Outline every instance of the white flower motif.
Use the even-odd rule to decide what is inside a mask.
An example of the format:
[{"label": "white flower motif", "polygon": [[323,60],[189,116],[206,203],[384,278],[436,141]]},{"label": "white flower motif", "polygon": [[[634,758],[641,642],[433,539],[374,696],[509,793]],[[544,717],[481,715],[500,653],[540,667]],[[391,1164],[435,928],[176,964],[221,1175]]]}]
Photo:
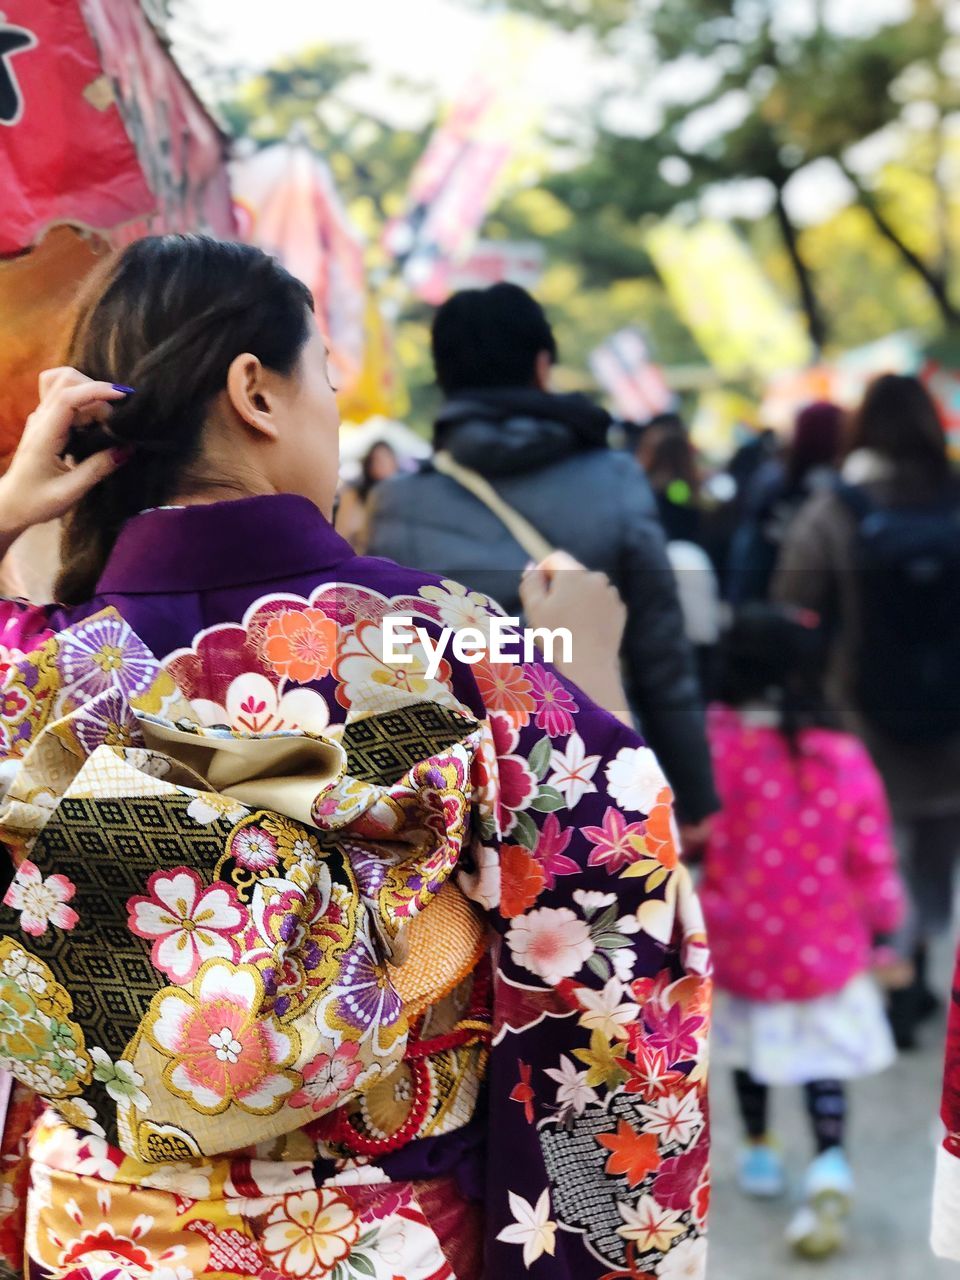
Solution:
[{"label": "white flower motif", "polygon": [[418,594],[439,606],[440,622],[455,631],[470,627],[481,631],[489,643],[493,615],[503,616],[498,608],[483,594],[467,590],[462,584],[451,580],[443,580],[440,587],[430,585],[420,588]]},{"label": "white flower motif", "polygon": [[535,1206],[512,1191],[508,1193],[510,1207],[516,1221],[502,1229],[497,1238],[502,1243],[523,1244],[523,1262],[527,1269],[545,1253],[555,1255],[557,1224],[550,1220],[550,1206],[549,1191],[545,1188]]},{"label": "white flower motif", "polygon": [[224,1027],[219,1032],[211,1034],[208,1038],[208,1042],[215,1051],[216,1056],[219,1061],[234,1064],[238,1063],[242,1048],[241,1043],[235,1039],[230,1027]]},{"label": "white flower motif", "polygon": [[703,1126],[704,1120],[695,1088],[682,1095],[668,1094],[652,1104],[640,1106],[640,1111],[645,1121],[645,1130],[656,1134],[665,1143],[677,1143],[686,1147]]},{"label": "white flower motif", "polygon": [[196,822],[202,825],[208,825],[222,818],[233,823],[238,822],[248,811],[246,807],[227,797],[209,793],[199,793],[187,807],[187,815]]},{"label": "white flower motif", "polygon": [[67,877],[57,874],[44,878],[39,868],[31,860],[26,860],[20,866],[3,899],[5,904],[20,912],[20,925],[23,931],[32,936],[43,936],[50,925],[65,930],[71,930],[80,918],[74,909],[66,905],[75,895],[76,887]]},{"label": "white flower motif", "polygon": [[194,1200],[209,1199],[211,1189],[211,1177],[214,1170],[211,1164],[196,1165],[185,1162],[182,1163],[152,1166],[148,1175],[139,1177],[140,1184],[155,1189],[173,1193]]},{"label": "white flower motif", "polygon": [[658,1280],[704,1280],[706,1275],[707,1243],[703,1237],[691,1237],[684,1240],[667,1254],[660,1265]]},{"label": "white flower motif", "polygon": [[668,784],[664,774],[652,750],[646,746],[637,748],[622,748],[614,759],[605,767],[608,789],[613,799],[621,808],[649,814],[655,805],[659,794]]},{"label": "white flower motif", "polygon": [[192,705],[203,724],[208,726],[225,725],[244,733],[265,733],[300,729],[313,733],[323,733],[329,722],[329,708],[322,695],[312,689],[294,688],[280,696],[276,685],[261,673],[245,672],[232,680],[222,704],[206,699],[195,699]]},{"label": "white flower motif", "polygon": [[626,983],[633,978],[637,960],[637,955],[633,947],[625,946],[606,952],[606,957],[613,967],[615,976],[622,982]]},{"label": "white flower motif", "polygon": [[640,1008],[631,1001],[620,1003],[625,993],[624,983],[616,977],[609,979],[601,991],[578,987],[576,994],[583,1011],[579,1020],[580,1025],[591,1030],[600,1030],[608,1040],[619,1040],[626,1041],[629,1037],[629,1027],[639,1018]]},{"label": "white flower motif", "polygon": [[551,754],[550,766],[552,771],[547,782],[565,796],[567,808],[572,810],[586,794],[596,792],[597,788],[592,779],[602,758],[598,755],[587,755],[584,742],[578,733],[574,732],[569,736],[565,752],[555,748]]},{"label": "white flower motif", "polygon": [[505,939],[515,962],[538,975],[547,983],[554,984],[578,972],[594,952],[595,947],[587,924],[567,908],[539,908],[515,919]]},{"label": "white flower motif", "polygon": [[665,1209],[651,1195],[644,1195],[635,1206],[623,1201],[617,1204],[625,1225],[618,1229],[618,1234],[626,1239],[637,1241],[639,1252],[655,1249],[666,1254],[673,1240],[684,1231],[680,1211]]},{"label": "white flower motif", "polygon": [[47,979],[43,965],[36,959],[23,950],[17,950],[10,953],[2,964],[2,973],[21,986],[25,986],[37,994],[42,994],[47,988]]},{"label": "white flower motif", "polygon": [[617,903],[617,895],[613,893],[604,893],[592,890],[585,890],[579,889],[574,891],[573,898],[583,909],[585,913],[592,914],[602,910]]},{"label": "white flower motif", "polygon": [[587,1105],[599,1101],[596,1091],[585,1083],[587,1071],[578,1069],[572,1060],[565,1055],[561,1055],[559,1068],[546,1068],[544,1073],[559,1084],[556,1097],[557,1105],[561,1107],[570,1107],[579,1116]]}]

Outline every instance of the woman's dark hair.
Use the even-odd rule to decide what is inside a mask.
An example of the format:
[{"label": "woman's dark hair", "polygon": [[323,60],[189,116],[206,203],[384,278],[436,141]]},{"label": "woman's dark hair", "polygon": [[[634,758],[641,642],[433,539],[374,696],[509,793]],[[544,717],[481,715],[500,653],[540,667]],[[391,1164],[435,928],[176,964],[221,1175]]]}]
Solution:
[{"label": "woman's dark hair", "polygon": [[843,433],[846,417],[841,407],[828,401],[817,401],[804,407],[797,415],[786,459],[787,482],[790,488],[798,488],[810,472],[818,468],[834,466],[838,462],[843,440]]},{"label": "woman's dark hair", "polygon": [[752,601],[738,609],[720,640],[717,664],[716,695],[719,701],[735,707],[760,702],[773,706],[779,713],[781,729],[793,745],[800,729],[832,723],[822,693],[826,651],[825,637],[817,616],[808,611]]},{"label": "woman's dark hair", "polygon": [[656,417],[648,424],[639,446],[644,458],[644,463],[648,478],[655,491],[666,492],[679,481],[684,485],[689,496],[687,500],[697,499],[700,489],[700,475],[696,452],[685,424],[676,414],[664,414]]},{"label": "woman's dark hair", "polygon": [[911,376],[887,374],[877,378],[868,388],[861,404],[851,420],[847,451],[863,448],[874,451],[898,465],[922,474],[929,480],[944,481],[950,470],[945,431],[936,405],[930,393],[920,380]]},{"label": "woman's dark hair", "polygon": [[466,290],[453,295],[437,310],[432,327],[432,349],[437,382],[448,397],[460,391],[510,387],[530,387],[534,381],[537,356],[545,350],[554,361],[558,353],[555,338],[542,307],[526,290],[515,284],[503,282],[484,290]]},{"label": "woman's dark hair", "polygon": [[361,497],[366,499],[375,485],[380,481],[374,473],[373,465],[378,451],[387,450],[396,465],[396,451],[388,440],[378,440],[373,443],[362,459],[360,476],[357,488]]},{"label": "woman's dark hair", "polygon": [[141,510],[168,502],[188,481],[188,469],[201,453],[203,428],[212,400],[224,389],[231,361],[246,351],[258,356],[263,365],[284,375],[293,371],[312,330],[310,290],[258,248],[197,235],[169,235],[138,240],[104,264],[92,277],[82,294],[64,362],[92,378],[132,386],[136,392],[113,408],[106,431],[94,428],[78,433],[69,450],[78,460],[99,448],[126,444],[134,449],[133,459],[90,491],[65,519],[61,550],[62,567],[56,590],[62,603],[80,603],[91,597],[123,523]]}]

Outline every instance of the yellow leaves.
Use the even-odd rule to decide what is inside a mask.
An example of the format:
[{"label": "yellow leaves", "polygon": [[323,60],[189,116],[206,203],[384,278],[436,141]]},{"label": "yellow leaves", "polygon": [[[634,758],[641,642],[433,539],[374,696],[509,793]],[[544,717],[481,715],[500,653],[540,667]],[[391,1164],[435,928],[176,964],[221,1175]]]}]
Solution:
[{"label": "yellow leaves", "polygon": [[571,225],[573,218],[570,209],[544,188],[530,187],[515,194],[511,201],[512,209],[528,222],[531,232],[538,237],[549,237],[564,231]]},{"label": "yellow leaves", "polygon": [[[591,1035],[590,1045],[589,1049],[575,1049],[572,1054],[589,1068],[584,1081],[589,1088],[603,1085],[612,1090],[626,1081],[627,1074],[618,1063],[613,1045],[600,1030],[594,1030]],[[618,1046],[616,1051],[622,1054],[622,1047]]]}]

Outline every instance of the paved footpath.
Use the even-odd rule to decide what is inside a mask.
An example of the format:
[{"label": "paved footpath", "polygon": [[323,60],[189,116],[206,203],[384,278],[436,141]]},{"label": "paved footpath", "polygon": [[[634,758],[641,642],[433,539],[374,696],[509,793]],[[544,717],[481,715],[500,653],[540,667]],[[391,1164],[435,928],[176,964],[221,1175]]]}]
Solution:
[{"label": "paved footpath", "polygon": [[[902,1057],[887,1073],[855,1084],[851,1090],[852,1108],[849,1148],[858,1182],[856,1205],[851,1220],[847,1250],[820,1264],[794,1258],[782,1240],[795,1201],[758,1202],[745,1199],[737,1188],[732,1171],[739,1134],[734,1118],[731,1082],[728,1073],[717,1070],[712,1086],[714,1196],[711,1214],[711,1238],[708,1280],[845,1280],[960,1280],[960,1263],[947,1263],[934,1258],[928,1246],[929,1211],[942,1066],[943,1029],[941,1022],[924,1027],[924,1048]],[[794,1193],[811,1152],[799,1090],[775,1090],[773,1117],[789,1164]],[[938,990],[948,990],[950,965],[945,954],[937,966]]]}]

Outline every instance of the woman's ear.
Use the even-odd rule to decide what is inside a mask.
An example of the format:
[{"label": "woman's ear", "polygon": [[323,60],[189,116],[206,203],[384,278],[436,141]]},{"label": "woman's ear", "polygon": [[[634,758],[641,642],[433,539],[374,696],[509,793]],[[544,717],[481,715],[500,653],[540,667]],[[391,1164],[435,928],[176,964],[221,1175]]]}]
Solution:
[{"label": "woman's ear", "polygon": [[251,353],[241,353],[231,362],[226,379],[226,393],[232,407],[239,417],[252,429],[272,439],[277,439],[278,428],[274,418],[272,396],[269,378],[259,359]]}]

